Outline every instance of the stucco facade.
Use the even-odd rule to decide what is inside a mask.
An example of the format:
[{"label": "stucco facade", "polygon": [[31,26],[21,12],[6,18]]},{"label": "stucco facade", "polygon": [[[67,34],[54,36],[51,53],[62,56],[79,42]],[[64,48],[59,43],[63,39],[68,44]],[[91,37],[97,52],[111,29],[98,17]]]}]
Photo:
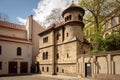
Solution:
[{"label": "stucco facade", "polygon": [[35,64],[35,57],[37,53],[38,55],[39,49],[39,44],[38,33],[42,31],[43,30],[44,30],[37,22],[33,20],[32,16],[29,16],[27,21],[26,24],[27,25],[20,25],[8,22],[0,21],[0,75],[13,74],[18,74],[29,73],[31,72],[31,68],[32,64]]}]

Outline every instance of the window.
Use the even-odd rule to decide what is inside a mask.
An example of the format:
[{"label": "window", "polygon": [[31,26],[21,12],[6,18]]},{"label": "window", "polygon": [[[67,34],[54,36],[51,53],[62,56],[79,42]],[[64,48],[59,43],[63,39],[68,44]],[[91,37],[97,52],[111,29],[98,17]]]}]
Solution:
[{"label": "window", "polygon": [[48,52],[44,53],[46,52],[43,52],[43,60],[48,59]]},{"label": "window", "polygon": [[57,40],[59,40],[60,34],[58,32],[57,36]]},{"label": "window", "polygon": [[83,19],[83,17],[79,15],[78,17],[81,22]]},{"label": "window", "polygon": [[0,70],[2,70],[2,62],[0,62]]},{"label": "window", "polygon": [[44,71],[44,67],[42,67],[42,71]]},{"label": "window", "polygon": [[62,73],[64,73],[64,69],[62,69]]},{"label": "window", "polygon": [[2,47],[0,45],[0,56],[2,53]]},{"label": "window", "polygon": [[67,38],[68,37],[68,33],[66,33]]},{"label": "window", "polygon": [[48,52],[46,52],[46,59],[48,59]]},{"label": "window", "polygon": [[56,57],[58,58],[56,59],[59,59],[59,55],[58,52]]},{"label": "window", "polygon": [[17,56],[21,56],[22,51],[20,47],[18,47],[17,50]]},{"label": "window", "polygon": [[69,54],[67,52],[67,58],[69,58]]},{"label": "window", "polygon": [[57,66],[57,72],[59,72],[59,68]]},{"label": "window", "polygon": [[45,60],[46,56],[45,52],[44,54],[43,52],[43,60]]},{"label": "window", "polygon": [[65,17],[65,21],[71,20],[72,16],[70,15]]},{"label": "window", "polygon": [[46,38],[43,38],[43,43],[49,42],[48,41],[48,37],[44,37]]},{"label": "window", "polygon": [[47,67],[47,72],[49,72],[49,67]]}]

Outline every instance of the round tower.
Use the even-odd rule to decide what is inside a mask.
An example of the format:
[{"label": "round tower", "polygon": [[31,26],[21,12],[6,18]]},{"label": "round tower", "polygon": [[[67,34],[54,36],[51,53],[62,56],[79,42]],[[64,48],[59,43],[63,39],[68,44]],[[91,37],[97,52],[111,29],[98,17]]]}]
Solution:
[{"label": "round tower", "polygon": [[83,27],[84,29],[83,17],[85,13],[84,9],[78,6],[73,2],[72,3],[67,9],[65,9],[62,13],[62,17],[64,18],[65,26],[65,39],[68,41],[74,38],[76,38],[82,42],[83,42]]}]

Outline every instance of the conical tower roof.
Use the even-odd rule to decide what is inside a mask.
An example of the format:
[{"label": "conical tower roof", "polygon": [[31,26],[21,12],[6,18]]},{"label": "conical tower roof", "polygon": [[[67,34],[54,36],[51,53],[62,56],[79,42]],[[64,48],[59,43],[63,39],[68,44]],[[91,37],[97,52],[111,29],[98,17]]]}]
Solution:
[{"label": "conical tower roof", "polygon": [[62,17],[64,17],[64,14],[71,10],[75,9],[78,10],[84,15],[85,13],[84,9],[78,6],[73,2],[72,3],[72,4],[62,12]]}]

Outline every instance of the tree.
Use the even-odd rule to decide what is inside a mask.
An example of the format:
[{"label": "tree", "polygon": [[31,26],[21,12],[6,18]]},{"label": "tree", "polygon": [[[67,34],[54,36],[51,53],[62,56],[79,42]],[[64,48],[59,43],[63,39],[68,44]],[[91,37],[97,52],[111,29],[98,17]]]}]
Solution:
[{"label": "tree", "polygon": [[120,35],[116,34],[112,34],[110,35],[106,38],[105,39],[103,42],[103,44],[104,50],[109,51],[116,50],[120,50]]},{"label": "tree", "polygon": [[83,9],[84,7],[87,13],[88,16],[89,14],[89,17],[86,16],[85,19],[87,22],[93,24],[91,25],[95,25],[94,26],[95,31],[100,31],[101,27],[101,22],[103,22],[107,16],[108,15],[116,9],[120,9],[118,7],[118,5],[114,6],[112,5],[113,1],[107,0],[80,0],[80,5],[81,7],[82,5]]},{"label": "tree", "polygon": [[58,23],[62,20],[61,13],[62,9],[60,8],[56,8],[52,10],[50,14],[51,15],[49,15],[46,17],[44,25],[49,25],[54,23]]},{"label": "tree", "polygon": [[0,12],[0,20],[3,21],[9,21],[9,16],[7,14]]},{"label": "tree", "polygon": [[80,0],[80,6],[84,8],[86,10],[86,14],[84,18],[85,26],[86,24],[85,29],[85,35],[90,41],[93,47],[93,51],[97,51],[104,50],[103,45],[102,47],[103,42],[103,38],[102,36],[105,30],[105,26],[104,28],[105,25],[104,25],[107,20],[107,18],[114,16],[113,14],[120,13],[117,11],[120,11],[119,9],[120,7],[118,3],[117,4],[115,0]]}]

